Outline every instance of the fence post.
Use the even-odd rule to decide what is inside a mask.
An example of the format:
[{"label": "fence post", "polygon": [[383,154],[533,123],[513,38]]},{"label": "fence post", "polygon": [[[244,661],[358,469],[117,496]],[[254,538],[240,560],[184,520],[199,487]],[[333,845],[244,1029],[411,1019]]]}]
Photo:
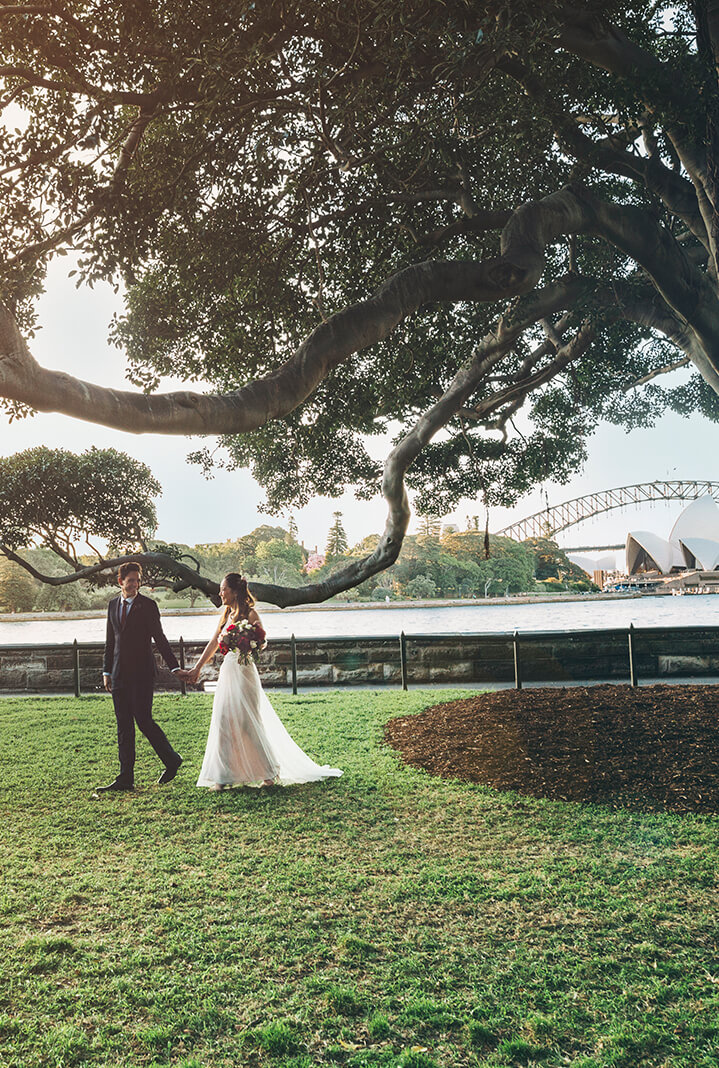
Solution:
[{"label": "fence post", "polygon": [[628,633],[628,648],[630,679],[630,686],[635,687],[638,685],[637,681],[635,660],[634,639],[634,626],[631,622]]},{"label": "fence post", "polygon": [[291,663],[292,685],[292,689],[293,695],[297,695],[298,691],[297,686],[297,663],[296,640],[294,632],[291,636]]},{"label": "fence post", "polygon": [[522,689],[521,664],[519,641],[519,635],[518,631],[515,631],[513,637],[514,672],[515,674],[515,688],[519,690]]},{"label": "fence post", "polygon": [[408,691],[407,651],[406,644],[406,636],[404,631],[402,631],[399,638],[400,650],[400,666],[401,672],[402,690]]},{"label": "fence post", "polygon": [[80,683],[79,656],[79,648],[77,639],[74,639],[73,644],[73,664],[74,686],[75,697],[79,698],[81,694]]},{"label": "fence post", "polygon": [[[182,636],[179,637],[179,659],[180,667],[184,672],[185,666],[185,658],[184,641]],[[181,692],[183,696],[187,694],[187,689],[184,677],[181,681]]]}]

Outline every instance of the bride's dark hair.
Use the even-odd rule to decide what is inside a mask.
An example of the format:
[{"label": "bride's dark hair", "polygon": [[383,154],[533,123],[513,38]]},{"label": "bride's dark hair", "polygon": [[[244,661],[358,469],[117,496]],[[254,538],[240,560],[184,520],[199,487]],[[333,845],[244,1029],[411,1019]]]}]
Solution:
[{"label": "bride's dark hair", "polygon": [[[250,610],[255,604],[255,600],[248,587],[246,579],[237,573],[229,573],[225,575],[223,580],[236,596],[237,600],[237,614],[236,618],[246,618]],[[223,615],[223,625],[229,618],[232,613],[232,606],[226,605]]]}]

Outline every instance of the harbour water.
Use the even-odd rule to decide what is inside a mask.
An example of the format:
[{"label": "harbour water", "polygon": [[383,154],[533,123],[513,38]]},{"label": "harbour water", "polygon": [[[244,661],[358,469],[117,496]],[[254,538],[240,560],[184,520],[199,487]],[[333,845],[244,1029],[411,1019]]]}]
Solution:
[{"label": "harbour water", "polygon": [[[638,627],[719,625],[719,595],[706,594],[680,596],[639,596],[522,602],[510,600],[503,603],[432,604],[364,607],[339,606],[281,610],[269,607],[260,608],[269,637],[337,637],[398,635],[402,631],[408,634],[487,633],[625,628],[631,623]],[[0,645],[71,643],[75,638],[81,643],[102,642],[105,636],[104,616],[63,618],[55,617],[16,619],[6,615],[0,618]],[[184,639],[195,641],[210,638],[217,615],[205,612],[192,614],[165,612],[162,619],[165,632],[170,640]]]}]

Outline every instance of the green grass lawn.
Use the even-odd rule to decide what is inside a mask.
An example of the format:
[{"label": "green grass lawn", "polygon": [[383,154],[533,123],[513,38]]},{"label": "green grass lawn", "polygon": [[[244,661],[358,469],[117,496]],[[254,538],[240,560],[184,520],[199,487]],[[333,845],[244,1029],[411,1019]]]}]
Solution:
[{"label": "green grass lawn", "polygon": [[322,1064],[424,1068],[434,1065],[714,1066],[719,1063],[719,981],[717,867],[719,819],[631,812],[502,794],[406,768],[380,741],[386,720],[468,692],[346,692],[272,697],[295,739],[317,759],[345,769],[340,780],[283,790],[215,793],[195,789],[212,704],[209,695],[156,698],[156,716],[186,760],[177,780],[163,789],[154,784],[160,769],[144,738],[138,741],[137,793],[91,798],[92,788],[117,772],[113,714],[109,697],[0,700],[0,779],[2,879],[0,894],[0,1065],[26,1068],[68,1065],[174,1065],[190,1068],[247,1065],[302,1068]]}]

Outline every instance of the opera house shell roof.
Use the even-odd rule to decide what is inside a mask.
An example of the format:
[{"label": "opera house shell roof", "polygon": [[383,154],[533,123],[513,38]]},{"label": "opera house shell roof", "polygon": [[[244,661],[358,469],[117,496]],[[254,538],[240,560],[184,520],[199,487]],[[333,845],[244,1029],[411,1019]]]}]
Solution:
[{"label": "opera house shell roof", "polygon": [[648,571],[656,571],[662,574],[694,569],[705,571],[719,570],[719,508],[713,498],[707,495],[692,502],[679,516],[666,540],[651,532],[633,531],[628,534],[626,544],[627,569],[630,575]]}]

